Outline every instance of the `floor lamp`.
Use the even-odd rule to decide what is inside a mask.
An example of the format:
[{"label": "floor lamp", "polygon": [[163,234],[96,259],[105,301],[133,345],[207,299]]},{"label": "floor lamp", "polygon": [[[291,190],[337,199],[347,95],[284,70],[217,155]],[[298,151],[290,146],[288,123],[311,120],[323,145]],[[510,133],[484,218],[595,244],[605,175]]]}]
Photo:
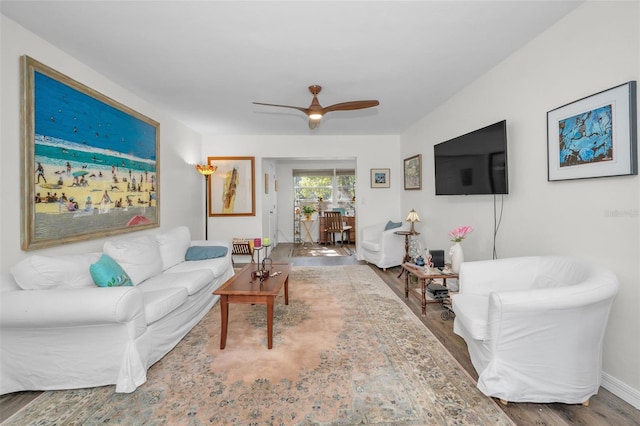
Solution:
[{"label": "floor lamp", "polygon": [[208,240],[208,207],[209,185],[209,176],[215,172],[217,168],[216,166],[206,164],[202,165],[199,164],[195,166],[198,172],[205,177],[205,240]]}]

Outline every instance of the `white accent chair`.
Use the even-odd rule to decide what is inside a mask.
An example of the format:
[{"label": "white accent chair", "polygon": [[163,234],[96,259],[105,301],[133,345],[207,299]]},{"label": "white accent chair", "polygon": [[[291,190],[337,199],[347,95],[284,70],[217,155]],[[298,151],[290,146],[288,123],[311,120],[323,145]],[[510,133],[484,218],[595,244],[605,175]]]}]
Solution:
[{"label": "white accent chair", "polygon": [[620,285],[614,273],[591,262],[570,257],[542,256],[538,257],[523,257],[462,263],[459,276],[459,294],[452,296],[452,308],[455,313],[454,331],[466,341],[472,363],[479,376],[477,386],[485,395],[498,398],[504,403],[511,401],[516,402],[587,404],[590,397],[598,392],[601,383],[603,342],[611,305]]},{"label": "white accent chair", "polygon": [[375,265],[379,268],[385,270],[390,267],[394,267],[402,264],[405,253],[405,237],[393,233],[397,231],[410,231],[410,224],[404,221],[400,227],[385,230],[387,222],[380,224],[364,227],[362,231],[362,239],[360,245],[361,258],[366,261]]}]

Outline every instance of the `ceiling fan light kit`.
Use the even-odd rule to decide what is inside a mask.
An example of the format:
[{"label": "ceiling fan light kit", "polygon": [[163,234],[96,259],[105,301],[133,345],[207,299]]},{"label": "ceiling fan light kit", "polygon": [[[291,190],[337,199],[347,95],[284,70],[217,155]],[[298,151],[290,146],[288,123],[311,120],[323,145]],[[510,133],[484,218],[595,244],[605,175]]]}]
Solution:
[{"label": "ceiling fan light kit", "polygon": [[294,106],[274,104],[255,102],[252,104],[296,109],[306,114],[309,118],[309,128],[314,129],[319,126],[321,118],[327,113],[333,111],[344,111],[362,109],[373,107],[379,105],[379,100],[370,100],[352,101],[335,104],[327,107],[322,107],[318,101],[317,96],[320,92],[322,88],[318,85],[313,85],[308,88],[313,96],[311,105],[307,108]]}]

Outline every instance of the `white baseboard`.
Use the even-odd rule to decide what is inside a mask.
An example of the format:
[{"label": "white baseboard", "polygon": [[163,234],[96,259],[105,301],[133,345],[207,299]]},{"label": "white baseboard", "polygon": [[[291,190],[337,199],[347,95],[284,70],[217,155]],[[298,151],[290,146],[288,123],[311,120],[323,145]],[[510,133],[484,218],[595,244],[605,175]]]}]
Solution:
[{"label": "white baseboard", "polygon": [[618,397],[627,402],[640,411],[640,391],[631,387],[603,371],[601,385],[606,389]]}]

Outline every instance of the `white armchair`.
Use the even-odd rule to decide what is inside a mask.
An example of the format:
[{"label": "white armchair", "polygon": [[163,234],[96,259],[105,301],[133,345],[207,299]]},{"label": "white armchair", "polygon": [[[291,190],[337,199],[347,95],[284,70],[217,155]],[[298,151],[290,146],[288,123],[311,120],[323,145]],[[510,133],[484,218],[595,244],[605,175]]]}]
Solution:
[{"label": "white armchair", "polygon": [[410,231],[410,224],[407,222],[402,222],[402,226],[385,230],[386,223],[364,227],[362,231],[362,239],[360,245],[360,250],[362,259],[384,270],[390,267],[401,265],[405,254],[405,240],[404,236],[393,234],[397,231]]},{"label": "white armchair", "polygon": [[508,401],[543,403],[587,403],[591,396],[597,394],[601,382],[603,341],[611,305],[620,285],[614,273],[589,262],[573,257],[525,257],[462,263],[460,273],[460,293],[452,296],[452,307],[455,314],[454,331],[466,341],[473,365],[479,376],[477,386],[485,395],[499,398],[504,404]]}]

